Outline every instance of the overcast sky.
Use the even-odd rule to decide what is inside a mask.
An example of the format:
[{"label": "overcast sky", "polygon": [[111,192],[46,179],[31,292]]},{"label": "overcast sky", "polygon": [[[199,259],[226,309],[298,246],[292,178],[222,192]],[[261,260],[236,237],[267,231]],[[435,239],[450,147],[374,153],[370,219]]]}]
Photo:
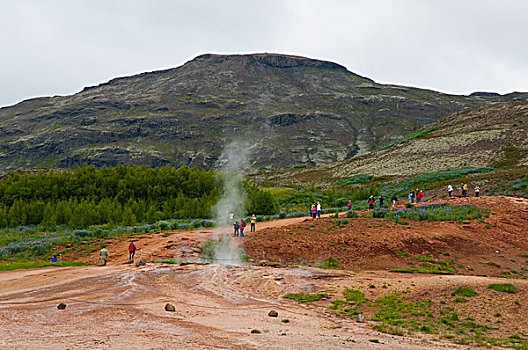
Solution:
[{"label": "overcast sky", "polygon": [[342,0],[143,0],[0,0],[0,106],[10,105],[31,97],[72,94],[87,86],[95,85],[115,77],[179,66],[202,53],[223,53],[228,54],[266,52],[292,54],[332,61],[345,66],[351,71],[383,83],[390,83],[427,88],[447,93],[466,94],[476,91],[494,91],[502,93],[528,90],[528,0]]}]

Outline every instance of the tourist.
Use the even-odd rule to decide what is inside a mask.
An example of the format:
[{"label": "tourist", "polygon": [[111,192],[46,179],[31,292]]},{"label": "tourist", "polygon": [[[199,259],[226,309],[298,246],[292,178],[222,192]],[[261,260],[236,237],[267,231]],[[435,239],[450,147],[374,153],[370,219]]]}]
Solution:
[{"label": "tourist", "polygon": [[316,207],[317,213],[317,217],[320,218],[321,214],[321,206],[320,202],[317,202],[317,209]]},{"label": "tourist", "polygon": [[449,197],[452,197],[453,188],[451,184],[449,184],[447,188],[448,193]]},{"label": "tourist", "polygon": [[134,245],[134,241],[131,241],[129,245],[129,260],[132,261],[133,261],[135,254],[135,253],[137,249],[135,243]]},{"label": "tourist", "polygon": [[466,183],[462,183],[462,196],[467,196],[467,193],[468,187]]},{"label": "tourist", "polygon": [[250,228],[250,232],[255,232],[256,218],[255,214],[254,213],[251,217],[250,224],[251,224]]},{"label": "tourist", "polygon": [[412,189],[409,193],[408,197],[409,199],[409,203],[414,203],[414,192]]},{"label": "tourist", "polygon": [[104,266],[107,264],[107,261],[109,254],[108,250],[104,247],[99,252],[101,264]]},{"label": "tourist", "polygon": [[475,187],[475,197],[479,197],[480,189],[479,185],[477,184]]},{"label": "tourist", "polygon": [[312,218],[314,218],[315,219],[317,214],[317,210],[315,202],[314,204],[313,202],[311,208],[311,212]]},{"label": "tourist", "polygon": [[393,195],[392,199],[391,200],[391,205],[392,203],[391,209],[395,207],[396,203],[398,200],[397,196],[395,195],[397,194]]},{"label": "tourist", "polygon": [[239,228],[240,233],[240,237],[244,237],[244,230],[246,225],[245,221],[241,219],[240,221]]},{"label": "tourist", "polygon": [[383,208],[384,203],[384,199],[383,195],[380,195],[379,205],[381,209],[382,208]]},{"label": "tourist", "polygon": [[234,224],[234,233],[233,237],[238,237],[239,235],[239,222],[236,220],[235,219],[233,226]]},{"label": "tourist", "polygon": [[351,210],[352,203],[351,200],[349,200],[348,207],[348,211],[352,211]]},{"label": "tourist", "polygon": [[416,196],[416,201],[417,203],[421,203],[421,200],[423,196],[423,192],[421,190],[417,189]]},{"label": "tourist", "polygon": [[369,200],[368,198],[369,209],[374,209],[374,202],[373,195],[370,195]]}]

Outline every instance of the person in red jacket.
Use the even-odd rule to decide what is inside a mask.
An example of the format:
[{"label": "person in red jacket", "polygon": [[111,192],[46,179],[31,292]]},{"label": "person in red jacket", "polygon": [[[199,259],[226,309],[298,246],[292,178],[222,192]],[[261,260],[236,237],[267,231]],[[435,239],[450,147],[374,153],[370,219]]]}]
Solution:
[{"label": "person in red jacket", "polygon": [[129,260],[133,261],[135,254],[135,252],[137,249],[133,241],[131,241],[129,245]]},{"label": "person in red jacket", "polygon": [[423,196],[423,192],[421,190],[417,189],[416,196],[416,201],[417,203],[421,203],[421,200]]},{"label": "person in red jacket", "polygon": [[372,195],[369,198],[368,202],[369,206],[369,209],[374,209],[374,199]]}]

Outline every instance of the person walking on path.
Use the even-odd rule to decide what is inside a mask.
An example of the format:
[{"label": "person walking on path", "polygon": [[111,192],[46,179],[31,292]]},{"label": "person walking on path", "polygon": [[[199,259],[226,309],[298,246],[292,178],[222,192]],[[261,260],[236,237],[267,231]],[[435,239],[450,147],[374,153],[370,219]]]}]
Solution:
[{"label": "person walking on path", "polygon": [[312,203],[311,210],[312,218],[314,218],[315,220],[317,212],[316,204],[314,203]]},{"label": "person walking on path", "polygon": [[374,200],[373,195],[370,195],[369,200],[368,198],[369,209],[374,209]]},{"label": "person walking on path", "polygon": [[137,248],[133,241],[131,241],[129,245],[129,261],[133,261]]},{"label": "person walking on path", "polygon": [[381,209],[382,208],[383,208],[384,203],[384,199],[383,195],[380,195],[379,204]]},{"label": "person walking on path", "polygon": [[462,196],[467,196],[467,193],[468,187],[466,183],[462,183]]},{"label": "person walking on path", "polygon": [[451,184],[449,184],[447,188],[448,193],[449,197],[452,197],[453,188]]},{"label": "person walking on path", "polygon": [[352,204],[351,200],[349,200],[348,207],[348,211],[352,210],[351,209]]},{"label": "person walking on path", "polygon": [[416,201],[417,203],[421,203],[421,200],[423,196],[423,192],[421,190],[417,189],[416,196]]},{"label": "person walking on path", "polygon": [[233,237],[238,237],[239,235],[239,222],[235,220],[234,223],[234,233]]},{"label": "person walking on path", "polygon": [[477,184],[475,187],[475,197],[479,197],[480,189],[479,185]]},{"label": "person walking on path", "polygon": [[104,246],[100,251],[99,253],[100,257],[101,264],[104,266],[107,264],[108,257],[109,255],[108,251]]},{"label": "person walking on path", "polygon": [[398,200],[397,196],[395,195],[394,194],[391,200],[391,205],[392,203],[391,209],[395,207],[396,203]]},{"label": "person walking on path", "polygon": [[244,237],[244,230],[246,225],[245,221],[241,219],[240,222],[239,227],[240,233],[240,237]]},{"label": "person walking on path", "polygon": [[251,217],[250,222],[251,226],[250,227],[250,232],[255,232],[256,218],[255,214],[254,213]]},{"label": "person walking on path", "polygon": [[414,192],[412,189],[409,193],[408,197],[409,199],[409,203],[414,203]]},{"label": "person walking on path", "polygon": [[316,207],[317,213],[317,217],[320,218],[321,214],[321,206],[320,202],[317,202],[317,209]]}]

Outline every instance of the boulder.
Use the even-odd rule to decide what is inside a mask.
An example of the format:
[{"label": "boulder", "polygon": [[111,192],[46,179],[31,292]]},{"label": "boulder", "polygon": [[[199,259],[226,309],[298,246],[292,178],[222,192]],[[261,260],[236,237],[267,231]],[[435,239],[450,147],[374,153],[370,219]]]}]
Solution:
[{"label": "boulder", "polygon": [[165,306],[165,310],[169,312],[174,312],[176,311],[175,306],[169,303],[168,302]]},{"label": "boulder", "polygon": [[269,310],[268,316],[271,317],[278,317],[278,312],[277,312],[273,310],[271,310],[270,312]]},{"label": "boulder", "polygon": [[365,318],[362,314],[358,314],[357,316],[357,320],[355,320],[359,323],[363,323],[365,322]]}]

